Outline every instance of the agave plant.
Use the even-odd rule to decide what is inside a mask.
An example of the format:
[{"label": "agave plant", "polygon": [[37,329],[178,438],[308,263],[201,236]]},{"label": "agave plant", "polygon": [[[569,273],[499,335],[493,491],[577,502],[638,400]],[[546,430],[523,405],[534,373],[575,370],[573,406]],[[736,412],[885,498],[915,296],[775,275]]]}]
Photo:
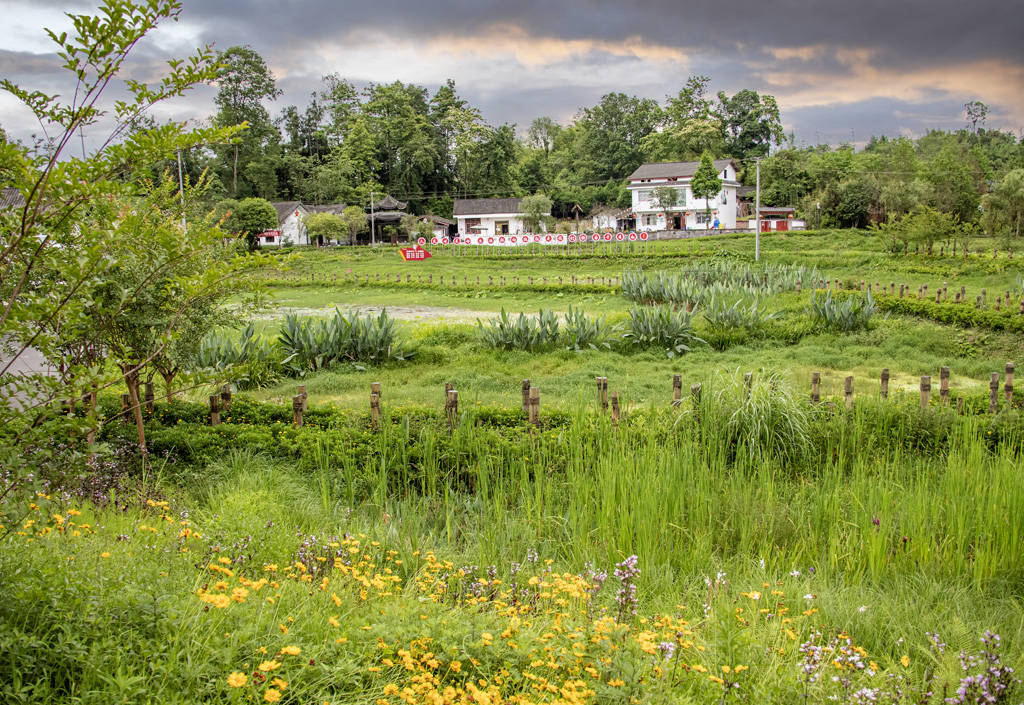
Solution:
[{"label": "agave plant", "polygon": [[509,350],[522,350],[530,352],[553,348],[558,344],[559,334],[559,323],[557,315],[549,310],[541,309],[536,317],[528,317],[521,312],[517,318],[511,318],[503,308],[499,316],[486,322],[476,319],[480,342],[490,347]]},{"label": "agave plant", "polygon": [[877,307],[869,290],[863,298],[854,294],[840,299],[834,298],[831,291],[820,292],[814,291],[806,311],[816,325],[821,328],[848,332],[868,327],[872,318],[877,311]]},{"label": "agave plant", "polygon": [[610,349],[612,342],[618,338],[620,330],[619,325],[608,325],[604,316],[593,318],[588,318],[581,309],[575,309],[570,305],[564,319],[564,344],[566,349],[578,351],[589,348],[596,350],[600,348]]},{"label": "agave plant", "polygon": [[720,295],[710,296],[702,312],[709,329],[723,331],[734,329],[740,329],[752,332],[759,330],[770,320],[778,316],[778,312],[768,312],[755,297],[749,301],[742,298],[735,300],[732,304],[728,303],[726,297]]},{"label": "agave plant", "polygon": [[623,335],[639,347],[662,347],[669,358],[689,352],[693,343],[705,342],[695,335],[692,320],[692,312],[660,306],[648,308],[633,308],[630,312],[630,329]]},{"label": "agave plant", "polygon": [[355,312],[346,314],[336,309],[332,318],[325,320],[303,318],[290,314],[286,316],[279,332],[278,341],[286,356],[282,364],[293,373],[301,374],[326,368],[340,362],[380,362],[390,359],[406,359],[412,355],[403,351],[396,346],[397,335],[395,322],[387,316],[386,310],[382,310],[376,317]]}]

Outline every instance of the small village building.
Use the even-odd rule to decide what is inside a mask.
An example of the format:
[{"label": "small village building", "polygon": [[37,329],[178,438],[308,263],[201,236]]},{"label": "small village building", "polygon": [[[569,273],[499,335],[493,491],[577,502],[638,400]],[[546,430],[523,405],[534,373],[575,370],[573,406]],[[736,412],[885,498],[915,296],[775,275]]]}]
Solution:
[{"label": "small village building", "polygon": [[310,211],[299,201],[272,202],[277,214],[278,224],[277,229],[266,231],[257,236],[258,245],[276,247],[295,245],[309,245],[308,234],[302,219]]},{"label": "small village building", "polygon": [[454,223],[452,220],[430,214],[419,217],[419,222],[426,223],[430,226],[431,237],[446,237],[450,235],[452,227]]},{"label": "small village building", "polygon": [[[478,199],[455,199],[453,211],[457,224],[458,237],[469,238],[472,243],[478,238],[524,234],[526,230],[523,220],[525,215],[521,208],[522,198],[482,198]],[[542,223],[541,230],[546,231]]]},{"label": "small village building", "polygon": [[[324,204],[322,205],[306,205],[305,208],[309,214],[322,213],[326,213],[340,217],[345,209],[345,204]],[[325,240],[322,236],[318,236],[318,242],[311,243],[320,246],[326,246],[334,244],[339,244],[340,240],[329,239]]]},{"label": "small village building", "polygon": [[[690,184],[699,166],[700,161],[646,163],[637,168],[628,178],[628,188],[632,194],[632,209],[636,216],[636,228],[648,231],[722,229],[736,229],[737,191],[740,186],[737,176],[738,168],[732,159],[721,159],[713,161],[723,188],[705,204],[705,200],[694,197]],[[676,204],[670,208],[662,207],[655,195],[658,187],[673,187],[677,192]]]},{"label": "small village building", "polygon": [[372,204],[370,212],[366,218],[371,230],[369,241],[374,242],[388,241],[393,244],[397,243],[400,237],[404,240],[408,239],[407,233],[403,232],[400,226],[401,218],[406,215],[407,202],[401,202],[390,195],[386,195],[382,199]]},{"label": "small village building", "polygon": [[596,231],[605,230],[621,231],[634,229],[635,225],[635,220],[631,211],[627,208],[618,208],[602,206],[595,209],[591,212],[591,228]]}]

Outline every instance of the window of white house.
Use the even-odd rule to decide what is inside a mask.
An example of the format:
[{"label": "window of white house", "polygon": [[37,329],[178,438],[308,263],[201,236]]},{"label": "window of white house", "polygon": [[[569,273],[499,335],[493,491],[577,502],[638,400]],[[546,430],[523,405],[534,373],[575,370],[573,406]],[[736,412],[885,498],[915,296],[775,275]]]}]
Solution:
[{"label": "window of white house", "polygon": [[656,226],[658,222],[658,216],[649,214],[644,216],[643,217],[643,224],[649,227]]},{"label": "window of white house", "polygon": [[652,192],[648,190],[642,190],[638,192],[638,200],[642,202],[647,202],[651,200],[651,196]]},{"label": "window of white house", "polygon": [[723,190],[720,197],[721,204],[725,205],[728,201],[727,200],[727,192]]},{"label": "window of white house", "polygon": [[706,210],[700,210],[696,212],[696,224],[706,224],[711,222],[711,218]]}]

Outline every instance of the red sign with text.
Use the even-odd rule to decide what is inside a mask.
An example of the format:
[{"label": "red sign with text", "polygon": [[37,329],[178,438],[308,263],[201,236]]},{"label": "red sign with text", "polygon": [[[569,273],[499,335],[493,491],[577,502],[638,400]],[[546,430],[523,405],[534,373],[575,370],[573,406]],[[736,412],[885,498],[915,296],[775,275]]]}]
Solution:
[{"label": "red sign with text", "polygon": [[431,257],[430,252],[424,249],[416,248],[401,248],[399,252],[404,261],[421,261]]}]

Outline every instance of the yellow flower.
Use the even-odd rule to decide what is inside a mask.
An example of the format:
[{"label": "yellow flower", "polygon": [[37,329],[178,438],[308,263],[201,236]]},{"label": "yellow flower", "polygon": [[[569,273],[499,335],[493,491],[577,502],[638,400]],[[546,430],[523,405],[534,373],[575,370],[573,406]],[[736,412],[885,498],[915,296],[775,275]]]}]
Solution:
[{"label": "yellow flower", "polygon": [[275,677],[272,681],[272,684],[277,688],[283,692],[286,688],[288,683],[279,677]]},{"label": "yellow flower", "polygon": [[274,660],[270,660],[268,661],[264,661],[259,664],[258,668],[260,671],[269,672],[275,670],[281,666],[281,662]]},{"label": "yellow flower", "polygon": [[340,626],[340,623],[336,616],[333,616],[329,617],[328,621],[331,626],[336,628]]},{"label": "yellow flower", "polygon": [[391,683],[386,685],[383,689],[383,694],[387,696],[394,695],[398,693],[400,688],[395,684]]},{"label": "yellow flower", "polygon": [[292,645],[283,647],[280,651],[281,654],[294,655],[299,655],[301,652],[301,648],[297,646]]},{"label": "yellow flower", "polygon": [[903,666],[904,668],[909,667],[910,663],[910,659],[908,655],[905,654],[901,657],[900,662]]},{"label": "yellow flower", "polygon": [[450,663],[450,669],[455,673],[460,673],[462,665],[461,662],[456,660]]},{"label": "yellow flower", "polygon": [[624,681],[620,679],[612,679],[607,682],[607,684],[612,687],[619,687],[625,685]]},{"label": "yellow flower", "polygon": [[233,688],[239,688],[245,686],[247,682],[247,678],[246,674],[239,672],[232,672],[227,679],[228,685]]},{"label": "yellow flower", "polygon": [[269,688],[265,693],[263,699],[267,702],[273,703],[279,701],[281,698],[281,694],[279,690],[273,688]]},{"label": "yellow flower", "polygon": [[112,555],[108,552],[102,552],[101,554],[101,558],[108,558]]}]

